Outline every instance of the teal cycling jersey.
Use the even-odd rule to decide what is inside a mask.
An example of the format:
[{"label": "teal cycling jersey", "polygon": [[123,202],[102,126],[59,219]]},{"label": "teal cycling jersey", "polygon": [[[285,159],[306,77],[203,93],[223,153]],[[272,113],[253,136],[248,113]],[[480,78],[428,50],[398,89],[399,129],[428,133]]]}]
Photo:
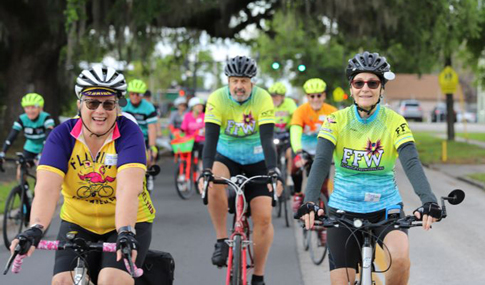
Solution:
[{"label": "teal cycling jersey", "polygon": [[23,131],[26,138],[26,141],[24,145],[24,150],[37,154],[41,153],[47,136],[47,129],[54,127],[54,121],[48,113],[42,111],[39,115],[36,120],[30,120],[26,114],[20,115],[18,120],[13,123],[13,129],[17,131]]},{"label": "teal cycling jersey", "polygon": [[205,122],[220,125],[220,133],[217,148],[217,152],[235,162],[245,165],[256,163],[264,160],[264,157],[259,130],[259,126],[266,124],[274,124],[275,122],[273,102],[270,95],[264,90],[254,85],[251,95],[245,102],[241,103],[234,101],[231,96],[228,87],[224,87],[217,90],[209,96],[206,109]]},{"label": "teal cycling jersey", "polygon": [[148,125],[157,123],[157,115],[155,107],[149,102],[143,99],[138,106],[134,106],[129,99],[126,106],[122,108],[123,111],[130,114],[134,116],[143,133],[145,141],[149,140],[148,139]]}]

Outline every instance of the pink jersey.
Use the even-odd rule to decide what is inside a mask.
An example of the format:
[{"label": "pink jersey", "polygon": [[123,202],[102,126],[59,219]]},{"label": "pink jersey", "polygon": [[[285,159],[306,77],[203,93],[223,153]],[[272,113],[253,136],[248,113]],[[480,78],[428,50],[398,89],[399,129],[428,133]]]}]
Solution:
[{"label": "pink jersey", "polygon": [[200,142],[205,140],[205,136],[204,127],[205,129],[204,118],[205,114],[204,113],[200,113],[197,118],[195,118],[193,112],[189,112],[185,114],[181,127],[181,128],[186,134],[190,136],[191,135],[196,134],[195,138],[195,142]]}]

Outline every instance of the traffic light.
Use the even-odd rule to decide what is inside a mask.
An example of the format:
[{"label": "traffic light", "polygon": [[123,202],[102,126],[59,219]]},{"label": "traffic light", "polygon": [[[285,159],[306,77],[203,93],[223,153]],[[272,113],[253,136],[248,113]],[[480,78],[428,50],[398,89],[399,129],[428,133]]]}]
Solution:
[{"label": "traffic light", "polygon": [[306,65],[304,64],[299,64],[298,67],[298,71],[303,72],[306,70]]},{"label": "traffic light", "polygon": [[280,67],[280,63],[276,61],[274,62],[273,62],[271,66],[273,68],[271,69],[278,70]]}]

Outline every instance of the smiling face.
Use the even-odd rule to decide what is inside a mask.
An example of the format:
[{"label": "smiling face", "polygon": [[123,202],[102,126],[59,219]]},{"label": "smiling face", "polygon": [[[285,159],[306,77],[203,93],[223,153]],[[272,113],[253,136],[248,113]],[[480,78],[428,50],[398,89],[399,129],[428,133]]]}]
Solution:
[{"label": "smiling face", "polygon": [[313,110],[317,111],[321,109],[325,100],[326,96],[326,94],[324,91],[323,93],[309,94],[307,94],[307,98],[309,103]]},{"label": "smiling face", "polygon": [[143,94],[131,92],[129,94],[129,98],[132,105],[136,106],[140,104],[140,103],[143,98]]},{"label": "smiling face", "polygon": [[284,100],[284,95],[275,94],[271,94],[271,95],[273,102],[274,106],[278,107],[279,106],[281,105]]},{"label": "smiling face", "polygon": [[248,77],[229,77],[229,88],[232,98],[238,102],[243,102],[248,99],[251,93],[253,84],[252,83],[250,78]]},{"label": "smiling face", "polygon": [[380,96],[381,90],[381,84],[379,84],[378,88],[374,89],[369,88],[369,83],[365,83],[362,88],[359,89],[354,87],[354,85],[359,85],[359,83],[371,81],[376,81],[381,82],[378,76],[372,73],[358,73],[353,79],[351,85],[351,93],[353,97],[356,104],[363,109],[368,110],[378,102]]},{"label": "smiling face", "polygon": [[[88,127],[90,131],[96,134],[102,134],[108,131],[113,125],[117,117],[117,104],[115,96],[84,96],[80,106],[80,110],[83,122]],[[97,103],[96,101],[102,102],[94,111],[89,108],[94,108]],[[105,107],[111,109],[113,102],[115,107],[111,110],[106,110]]]},{"label": "smiling face", "polygon": [[27,117],[31,120],[35,120],[39,115],[42,110],[42,107],[32,106],[27,106],[23,108],[25,109],[24,110],[27,115]]}]

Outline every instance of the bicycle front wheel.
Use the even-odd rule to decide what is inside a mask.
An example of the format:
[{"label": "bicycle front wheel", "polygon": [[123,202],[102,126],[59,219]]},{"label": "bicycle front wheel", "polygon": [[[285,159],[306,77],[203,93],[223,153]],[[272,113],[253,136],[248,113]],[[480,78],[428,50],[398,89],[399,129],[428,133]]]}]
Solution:
[{"label": "bicycle front wheel", "polygon": [[[320,265],[324,260],[327,253],[327,229],[322,227],[318,227],[308,232],[309,238],[309,247],[310,255],[312,260],[315,265]],[[321,192],[319,200],[319,207],[323,209],[327,213],[327,207],[326,209],[327,201],[326,196]]]},{"label": "bicycle front wheel", "polygon": [[[22,190],[20,186],[15,186],[10,192],[5,204],[3,226],[3,231],[4,243],[7,249],[9,249],[11,242],[22,230],[26,225],[25,217],[28,210],[26,204],[22,202]],[[24,199],[27,199],[26,195],[24,195]]]},{"label": "bicycle front wheel", "polygon": [[243,285],[242,282],[242,268],[243,264],[242,263],[242,238],[239,234],[234,236],[233,251],[233,259],[231,273],[232,278],[231,285]]},{"label": "bicycle front wheel", "polygon": [[185,172],[187,168],[187,163],[184,161],[180,161],[176,164],[175,173],[175,187],[178,195],[183,199],[188,199],[194,194],[195,190],[195,188],[192,182],[192,169],[190,169],[190,173],[188,178],[185,173]]}]

